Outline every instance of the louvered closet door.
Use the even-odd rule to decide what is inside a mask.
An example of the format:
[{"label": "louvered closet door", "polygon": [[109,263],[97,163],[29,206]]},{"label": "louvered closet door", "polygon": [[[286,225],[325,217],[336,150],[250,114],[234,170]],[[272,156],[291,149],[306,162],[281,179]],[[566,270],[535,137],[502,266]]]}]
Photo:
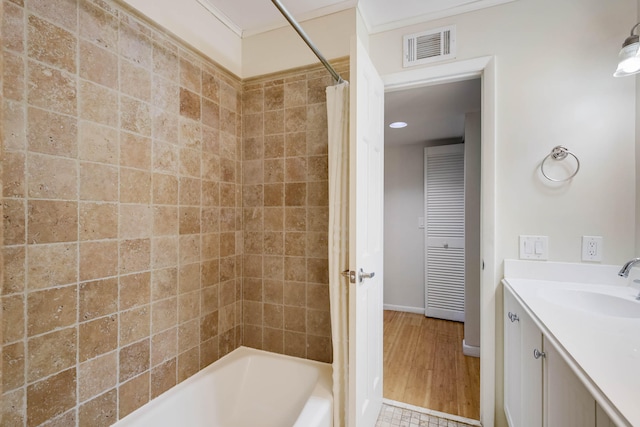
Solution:
[{"label": "louvered closet door", "polygon": [[455,144],[443,146],[425,148],[425,299],[425,316],[457,321],[464,321],[464,261],[464,144]]}]

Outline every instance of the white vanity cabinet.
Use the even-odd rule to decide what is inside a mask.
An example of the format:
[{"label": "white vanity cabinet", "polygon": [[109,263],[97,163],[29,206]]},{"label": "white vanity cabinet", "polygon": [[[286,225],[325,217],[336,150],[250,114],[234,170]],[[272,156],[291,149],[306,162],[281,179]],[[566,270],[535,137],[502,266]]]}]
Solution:
[{"label": "white vanity cabinet", "polygon": [[504,409],[509,425],[513,427],[607,427],[614,426],[598,404],[569,366],[560,352],[544,334],[507,285],[504,288]]}]

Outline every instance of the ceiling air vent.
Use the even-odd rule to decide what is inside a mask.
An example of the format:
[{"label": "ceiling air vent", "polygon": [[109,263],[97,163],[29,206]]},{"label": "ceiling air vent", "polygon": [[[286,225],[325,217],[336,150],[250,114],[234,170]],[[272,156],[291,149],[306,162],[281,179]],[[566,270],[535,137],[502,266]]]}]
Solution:
[{"label": "ceiling air vent", "polygon": [[404,55],[403,56],[403,67],[408,67],[438,61],[455,58],[456,49],[455,26],[451,26],[403,36]]}]

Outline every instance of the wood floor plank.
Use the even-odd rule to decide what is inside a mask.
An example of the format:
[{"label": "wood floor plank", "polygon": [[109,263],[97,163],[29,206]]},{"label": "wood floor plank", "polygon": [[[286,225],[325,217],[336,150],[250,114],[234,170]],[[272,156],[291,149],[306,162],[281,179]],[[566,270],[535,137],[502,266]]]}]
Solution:
[{"label": "wood floor plank", "polygon": [[419,314],[390,311],[384,311],[384,397],[390,399],[430,409],[479,420],[479,359],[462,355],[463,323],[428,318]]}]

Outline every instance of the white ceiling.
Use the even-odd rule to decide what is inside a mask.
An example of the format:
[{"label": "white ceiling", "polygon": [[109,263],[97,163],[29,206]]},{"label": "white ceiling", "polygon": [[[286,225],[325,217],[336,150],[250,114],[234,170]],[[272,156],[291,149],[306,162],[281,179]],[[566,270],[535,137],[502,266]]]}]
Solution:
[{"label": "white ceiling", "polygon": [[[440,139],[462,137],[464,132],[464,116],[466,112],[480,110],[480,85],[478,79],[471,81],[466,81],[395,92],[386,94],[385,108],[386,116],[385,140],[387,144],[408,144]],[[283,5],[299,22],[358,6],[371,33],[392,29],[505,3],[512,0],[280,0]],[[276,28],[289,25],[270,0],[188,0],[200,3],[239,36],[246,37]],[[387,124],[399,120],[407,122],[408,126],[403,129],[389,129]]]},{"label": "white ceiling", "polygon": [[[508,2],[512,0],[327,0],[280,0],[285,8],[300,22],[320,16],[352,8],[358,5],[370,32],[374,33],[430,20],[467,12]],[[248,36],[283,26],[288,24],[270,0],[187,0],[200,3],[240,36]]]},{"label": "white ceiling", "polygon": [[[394,92],[385,93],[385,143],[390,145],[420,143],[442,139],[464,137],[464,119],[467,112],[480,111],[481,103],[481,91],[480,78],[475,79],[429,86]],[[402,121],[407,122],[408,126],[401,129],[392,129],[387,126],[395,121]]]}]

